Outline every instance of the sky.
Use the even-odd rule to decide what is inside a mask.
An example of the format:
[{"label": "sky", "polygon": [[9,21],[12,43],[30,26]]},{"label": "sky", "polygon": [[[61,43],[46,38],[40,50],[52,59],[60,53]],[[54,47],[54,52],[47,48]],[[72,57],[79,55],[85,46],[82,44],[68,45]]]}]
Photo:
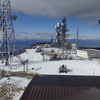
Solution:
[{"label": "sky", "polygon": [[69,32],[65,34],[70,34],[70,38],[76,38],[77,30],[77,24],[79,24],[79,34],[80,38],[100,38],[100,29],[99,25],[100,13],[100,0],[11,0],[11,5],[12,15],[17,15],[17,21],[13,22],[15,32],[17,40],[18,39],[23,39],[21,40],[30,39],[50,39],[51,36],[55,37],[56,30],[55,28],[55,24],[56,26],[58,22],[61,23],[62,21],[63,16],[65,15],[67,20],[66,22],[67,26],[67,29],[69,29]]}]

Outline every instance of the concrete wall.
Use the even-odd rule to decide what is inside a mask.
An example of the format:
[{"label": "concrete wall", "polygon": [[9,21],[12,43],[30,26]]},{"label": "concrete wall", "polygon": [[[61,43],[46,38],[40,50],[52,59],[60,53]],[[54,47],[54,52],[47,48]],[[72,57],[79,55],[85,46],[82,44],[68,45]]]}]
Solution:
[{"label": "concrete wall", "polygon": [[77,56],[85,58],[97,57],[96,58],[100,57],[100,50],[87,49],[83,49],[85,50],[77,50]]},{"label": "concrete wall", "polygon": [[88,52],[83,50],[77,50],[77,56],[85,58],[88,58]]},{"label": "concrete wall", "polygon": [[76,44],[72,44],[71,48],[75,50],[76,50]]}]

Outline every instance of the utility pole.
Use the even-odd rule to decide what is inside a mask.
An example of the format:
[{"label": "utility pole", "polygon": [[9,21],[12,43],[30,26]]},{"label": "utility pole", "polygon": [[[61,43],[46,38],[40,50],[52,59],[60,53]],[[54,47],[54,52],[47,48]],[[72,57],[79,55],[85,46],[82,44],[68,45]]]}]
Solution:
[{"label": "utility pole", "polygon": [[62,29],[61,28],[62,36],[62,44],[63,54],[64,52],[64,43],[66,43],[66,34],[65,33],[67,32],[66,27],[66,19],[64,15],[64,19],[63,17],[61,25]]},{"label": "utility pole", "polygon": [[78,30],[79,28],[79,24],[77,24],[77,35],[76,46],[77,50],[79,46],[78,34],[79,34]]}]

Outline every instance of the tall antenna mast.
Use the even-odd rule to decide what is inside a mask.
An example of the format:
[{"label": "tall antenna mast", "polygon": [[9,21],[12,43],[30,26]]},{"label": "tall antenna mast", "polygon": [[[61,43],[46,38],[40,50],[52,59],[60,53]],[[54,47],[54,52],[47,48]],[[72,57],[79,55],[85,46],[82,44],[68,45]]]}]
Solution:
[{"label": "tall antenna mast", "polygon": [[69,31],[70,30],[65,28],[67,27],[66,21],[66,17],[64,16],[62,20],[62,23],[57,23],[57,26],[55,26],[56,30],[56,46],[58,47],[62,47],[63,55],[64,53],[64,52],[66,41],[66,37],[70,36],[69,35],[65,33]]},{"label": "tall antenna mast", "polygon": [[12,16],[11,13],[11,7],[10,0],[0,0],[0,28],[2,32],[3,36],[3,38],[1,44],[1,52],[3,56],[3,57],[5,60],[6,67],[8,64],[9,66],[9,60],[7,60],[11,57],[10,56],[15,54],[15,36],[14,31],[13,24],[12,20],[16,21],[17,17],[18,16]]},{"label": "tall antenna mast", "polygon": [[78,23],[77,26],[77,35],[76,46],[78,50],[79,44],[78,35],[79,31],[78,33],[79,25]]},{"label": "tall antenna mast", "polygon": [[64,46],[65,48],[64,44],[66,43],[66,34],[65,33],[67,32],[66,25],[66,19],[64,15],[64,19],[63,17],[61,25],[62,38],[62,44],[63,54],[64,52]]},{"label": "tall antenna mast", "polygon": [[55,25],[56,31],[56,47],[60,47],[61,45],[61,40],[60,35],[61,37],[60,30],[61,24],[59,23],[58,22],[56,27]]}]

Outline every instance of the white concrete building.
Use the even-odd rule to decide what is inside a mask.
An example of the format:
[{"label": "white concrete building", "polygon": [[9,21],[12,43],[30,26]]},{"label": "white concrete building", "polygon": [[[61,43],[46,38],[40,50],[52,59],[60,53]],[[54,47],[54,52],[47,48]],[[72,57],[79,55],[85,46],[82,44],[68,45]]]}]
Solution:
[{"label": "white concrete building", "polygon": [[66,47],[68,47],[68,49],[72,49],[76,50],[76,44],[74,43],[66,43]]},{"label": "white concrete building", "polygon": [[72,43],[71,46],[72,49],[76,50],[76,44]]},{"label": "white concrete building", "polygon": [[77,50],[77,56],[84,58],[90,59],[91,58],[96,58],[100,57],[100,50],[88,49],[85,49],[81,50]]}]

